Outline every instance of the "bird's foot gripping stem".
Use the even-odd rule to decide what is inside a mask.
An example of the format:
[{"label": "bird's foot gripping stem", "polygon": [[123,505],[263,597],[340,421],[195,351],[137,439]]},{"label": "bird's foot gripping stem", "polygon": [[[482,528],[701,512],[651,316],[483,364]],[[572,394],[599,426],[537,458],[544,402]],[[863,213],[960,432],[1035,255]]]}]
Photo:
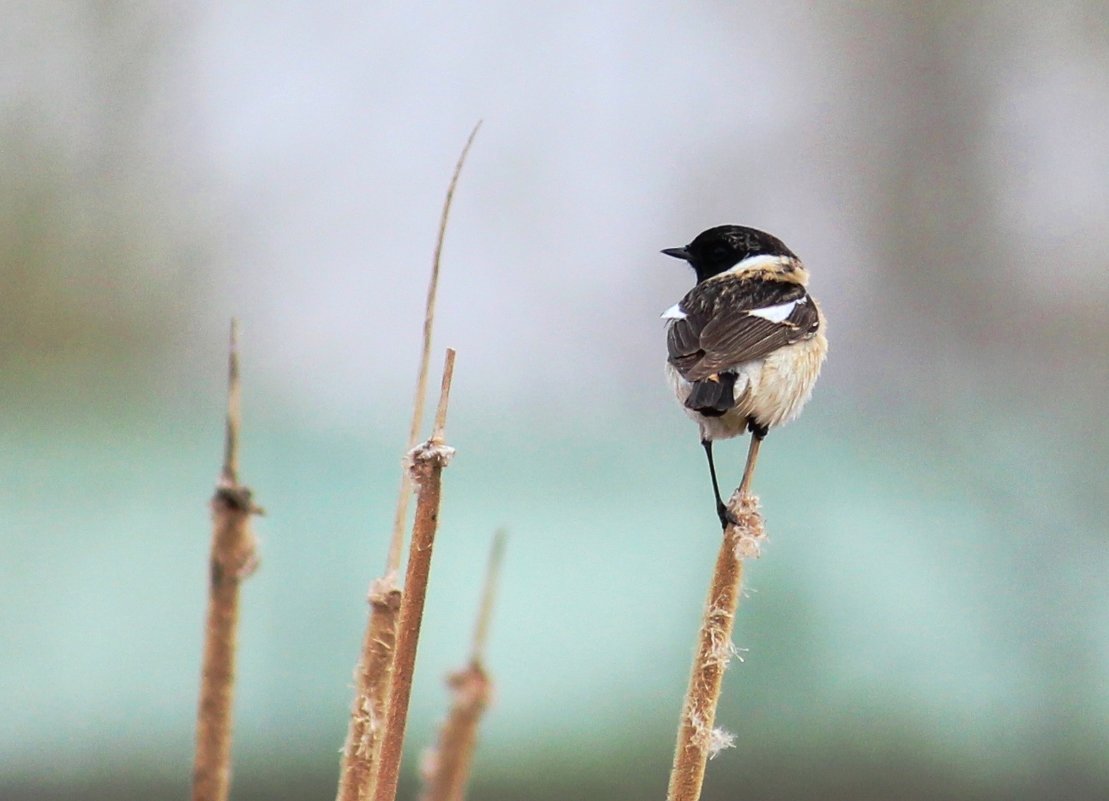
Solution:
[{"label": "bird's foot gripping stem", "polygon": [[722,501],[717,500],[717,513],[722,527],[725,531],[729,525],[734,526],[739,524],[739,520]]}]

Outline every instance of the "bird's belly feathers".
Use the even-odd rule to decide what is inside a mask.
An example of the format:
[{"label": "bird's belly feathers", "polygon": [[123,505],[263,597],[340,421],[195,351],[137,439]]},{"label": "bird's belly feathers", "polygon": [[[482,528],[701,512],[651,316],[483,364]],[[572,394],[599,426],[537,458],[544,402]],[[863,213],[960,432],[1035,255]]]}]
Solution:
[{"label": "bird's belly feathers", "polygon": [[783,347],[764,358],[739,364],[732,368],[738,375],[733,389],[736,406],[720,417],[708,417],[684,406],[692,387],[671,364],[667,364],[667,374],[671,387],[686,413],[700,425],[702,439],[714,440],[734,437],[745,432],[747,418],[753,418],[758,425],[773,428],[789,422],[799,414],[810,397],[827,350],[827,341],[821,329],[814,338]]},{"label": "bird's belly feathers", "polygon": [[770,428],[784,425],[797,417],[811,396],[827,347],[823,332],[819,332],[814,338],[782,348],[766,357],[758,368],[748,370],[749,380],[746,390],[742,395],[737,393],[737,408],[744,417],[753,417],[758,424]]}]

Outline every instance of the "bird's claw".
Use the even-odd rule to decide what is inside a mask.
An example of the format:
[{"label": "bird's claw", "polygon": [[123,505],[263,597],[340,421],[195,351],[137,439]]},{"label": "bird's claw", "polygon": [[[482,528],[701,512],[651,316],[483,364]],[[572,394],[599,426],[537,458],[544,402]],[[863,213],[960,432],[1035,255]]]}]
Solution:
[{"label": "bird's claw", "polygon": [[739,524],[738,518],[730,512],[730,511],[725,504],[721,503],[717,505],[717,513],[723,530],[727,529],[729,525],[735,526]]}]

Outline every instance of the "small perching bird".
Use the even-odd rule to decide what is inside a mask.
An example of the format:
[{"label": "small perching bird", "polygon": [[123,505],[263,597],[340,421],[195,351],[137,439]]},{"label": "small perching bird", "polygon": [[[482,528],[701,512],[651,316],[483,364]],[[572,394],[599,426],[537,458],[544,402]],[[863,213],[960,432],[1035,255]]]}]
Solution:
[{"label": "small perching bird", "polygon": [[673,391],[689,416],[698,423],[709,466],[718,514],[723,528],[733,521],[720,495],[711,443],[750,431],[752,436],[739,493],[747,495],[761,442],[771,428],[794,420],[810,397],[827,350],[824,319],[818,304],[806,291],[809,275],[801,261],[783,242],[770,234],[748,227],[726,225],[706,230],[685,247],[665,249],[661,253],[687,261],[696,272],[697,285],[661,316],[667,321],[668,375]]}]

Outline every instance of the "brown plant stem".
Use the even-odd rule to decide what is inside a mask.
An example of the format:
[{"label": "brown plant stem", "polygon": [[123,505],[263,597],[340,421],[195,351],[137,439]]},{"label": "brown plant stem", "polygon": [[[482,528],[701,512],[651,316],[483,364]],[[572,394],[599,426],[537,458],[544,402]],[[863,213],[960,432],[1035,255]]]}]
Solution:
[{"label": "brown plant stem", "polygon": [[420,801],[463,801],[470,773],[480,720],[490,701],[493,685],[483,666],[478,662],[472,660],[466,668],[450,675],[446,681],[452,695],[450,710],[440,730],[436,746],[425,753],[421,766],[424,783]]},{"label": "brown plant stem", "polygon": [[[452,201],[466,158],[481,125],[480,120],[472,130],[460,154],[448,187],[441,214],[431,273],[427,292],[420,364],[406,451],[410,451],[417,443],[424,411],[437,290],[440,271],[441,257]],[[403,470],[387,561],[387,573],[399,570],[409,498],[411,494],[411,478],[408,470]]]},{"label": "brown plant stem", "polygon": [[371,615],[364,637],[361,657],[355,671],[356,693],[351,713],[351,719],[345,744],[337,797],[338,801],[360,801],[369,797],[376,752],[380,749],[380,731],[384,723],[386,703],[391,676],[391,664],[395,643],[397,617],[403,592],[395,586],[395,574],[389,574],[373,582],[369,597]]},{"label": "brown plant stem", "polygon": [[373,789],[373,801],[395,801],[398,785],[407,715],[422,617],[439,514],[442,471],[453,454],[453,449],[443,443],[443,436],[455,355],[453,350],[447,349],[434,435],[409,453],[413,480],[417,487],[417,504],[405,578],[405,591],[401,604],[393,663],[393,676],[387,704],[386,720]]},{"label": "brown plant stem", "polygon": [[731,637],[738,601],[743,558],[758,554],[758,545],[765,535],[757,497],[737,491],[729,502],[730,510],[738,522],[725,529],[706,603],[688,688],[682,710],[667,797],[668,801],[697,801],[700,797],[707,760],[723,747],[730,745],[730,736],[714,728],[715,716],[725,670],[734,650]]},{"label": "brown plant stem", "polygon": [[495,533],[489,556],[481,601],[472,640],[471,662],[484,662],[484,653],[493,611],[507,536],[505,529],[498,529]]},{"label": "brown plant stem", "polygon": [[420,769],[425,782],[420,801],[463,801],[475,750],[480,720],[491,699],[494,686],[484,666],[484,652],[504,547],[505,535],[503,530],[496,533],[491,550],[480,607],[474,632],[470,661],[467,667],[450,675],[446,681],[452,697],[448,715],[441,727],[436,745],[425,753]]},{"label": "brown plant stem", "polygon": [[262,511],[253,504],[251,490],[238,484],[238,445],[241,420],[240,401],[241,394],[237,346],[237,323],[232,320],[229,355],[229,395],[224,460],[219,483],[212,501],[213,531],[211,548],[209,594],[197,722],[197,733],[192,792],[192,801],[225,801],[229,794],[233,695],[240,583],[257,567],[256,540],[250,526],[251,515]]},{"label": "brown plant stem", "polygon": [[[371,609],[359,662],[355,670],[355,694],[341,765],[337,801],[357,801],[372,797],[384,723],[383,713],[391,687],[393,652],[397,622],[403,589],[396,586],[412,487],[408,466],[402,472],[384,575],[375,581],[370,592]],[[471,132],[459,157],[449,184],[441,215],[426,299],[421,355],[406,450],[406,455],[416,446],[425,407],[426,388],[442,250],[453,197],[466,158],[481,124],[480,120]]]}]

